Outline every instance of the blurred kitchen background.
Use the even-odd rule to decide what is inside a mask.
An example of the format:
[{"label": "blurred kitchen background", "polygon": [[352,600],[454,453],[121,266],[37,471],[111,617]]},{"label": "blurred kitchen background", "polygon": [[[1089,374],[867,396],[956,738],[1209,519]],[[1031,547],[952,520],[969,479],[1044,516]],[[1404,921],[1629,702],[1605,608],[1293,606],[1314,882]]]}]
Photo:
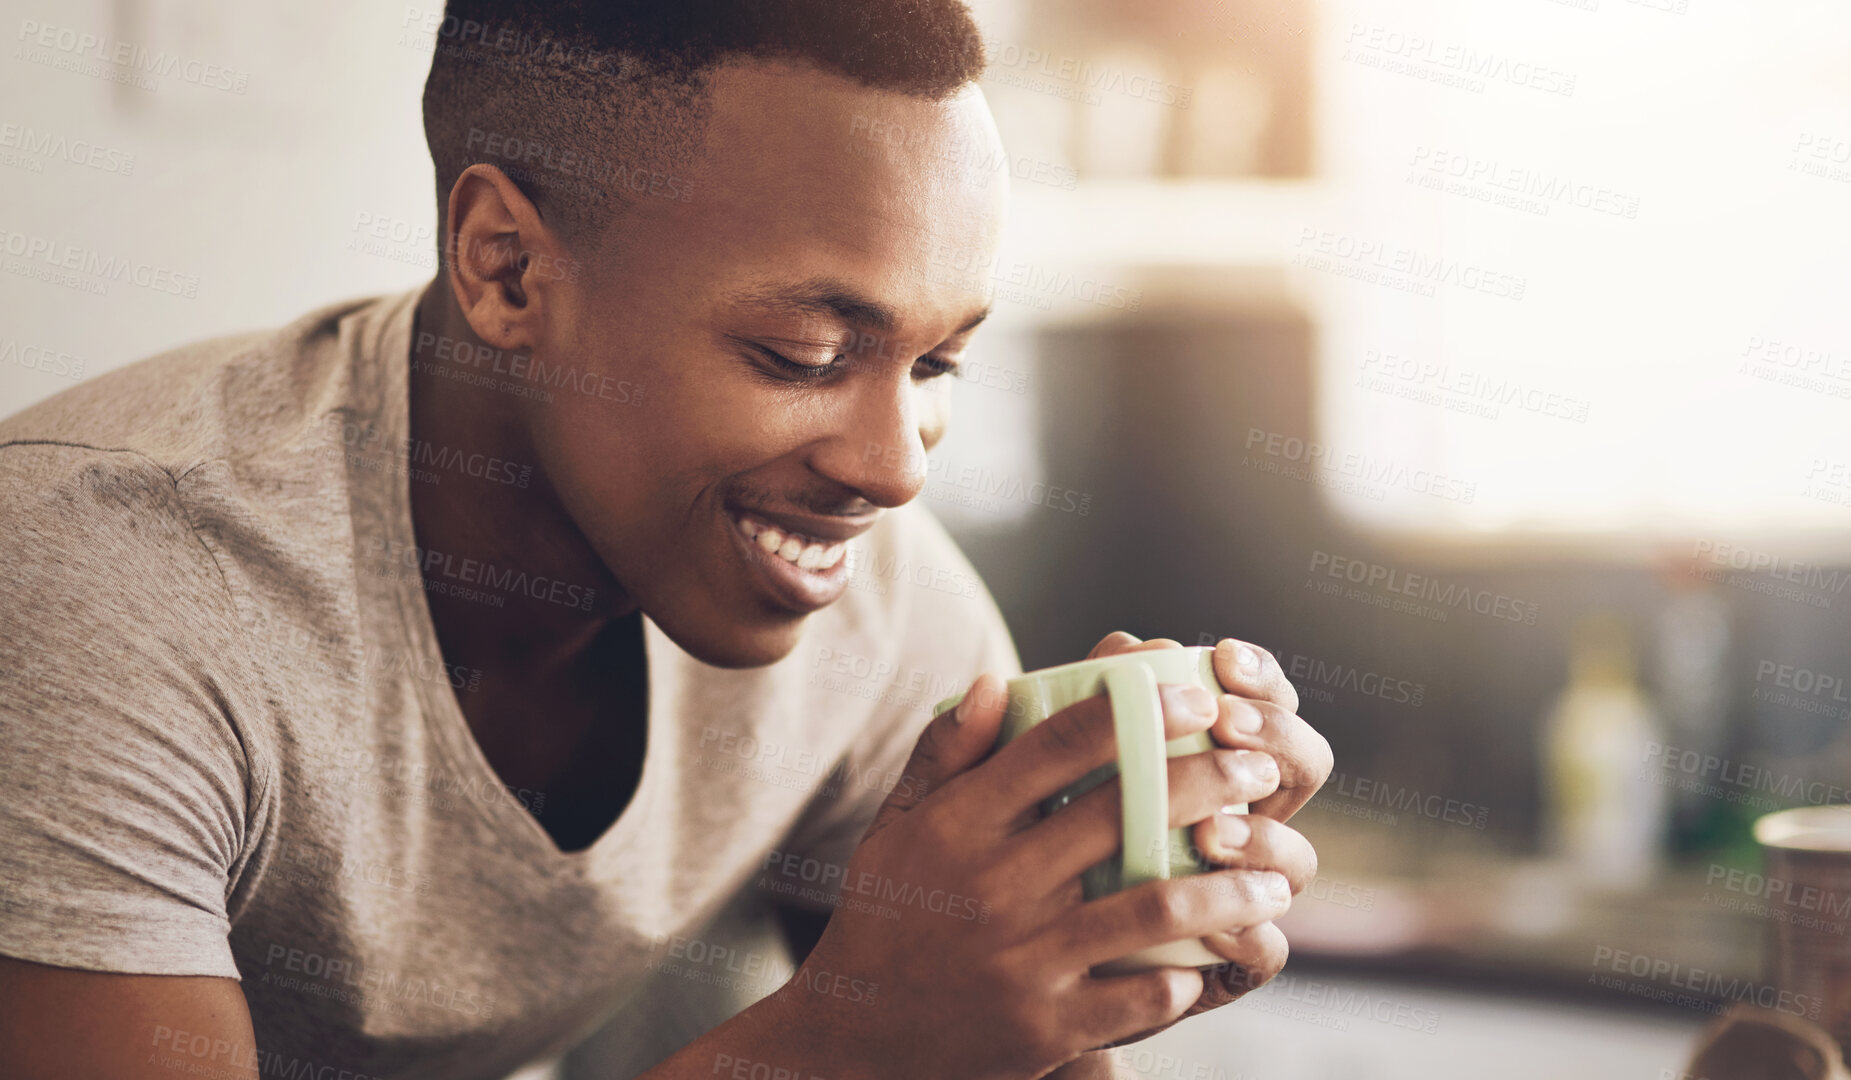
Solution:
[{"label": "blurred kitchen background", "polygon": [[[1763,983],[1783,898],[1767,895],[1748,825],[1775,807],[1851,802],[1851,119],[1851,8],[1825,0],[1749,6],[1708,0],[988,0],[975,4],[992,49],[985,85],[1009,151],[1013,212],[1008,251],[989,269],[999,291],[926,494],[998,595],[1028,668],[1073,660],[1111,628],[1193,644],[1236,635],[1277,654],[1337,755],[1337,775],[1294,821],[1320,848],[1322,876],[1289,917],[1294,960],[1274,987],[1125,1053],[1133,1068],[1155,1077],[1671,1076],[1719,999],[1699,988],[1623,972],[1622,952]],[[148,86],[49,69],[16,41],[0,70],[0,205],[6,224],[197,277],[195,298],[113,284],[107,298],[7,273],[0,410],[7,413],[111,367],[208,334],[277,325],[322,302],[414,286],[432,273],[435,215],[417,102],[433,42],[406,4],[126,0],[7,1],[10,17],[85,27],[222,64],[246,89],[138,75]],[[8,123],[98,144],[128,169],[48,157],[3,136]],[[571,1076],[608,1075],[608,1046],[578,1055]]]}]

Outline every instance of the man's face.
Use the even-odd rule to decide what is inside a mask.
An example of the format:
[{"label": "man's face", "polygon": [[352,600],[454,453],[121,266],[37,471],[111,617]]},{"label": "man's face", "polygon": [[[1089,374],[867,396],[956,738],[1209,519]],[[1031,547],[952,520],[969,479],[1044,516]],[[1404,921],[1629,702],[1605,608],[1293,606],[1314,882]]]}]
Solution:
[{"label": "man's face", "polygon": [[1000,144],[986,104],[974,86],[941,103],[871,89],[842,77],[781,65],[739,62],[715,72],[703,153],[663,195],[638,195],[590,256],[581,282],[557,288],[536,358],[604,374],[634,387],[636,406],[593,395],[563,394],[532,412],[541,463],[572,517],[630,597],[682,647],[705,662],[732,667],[770,664],[794,648],[804,617],[839,598],[848,575],[843,544],[923,489],[927,452],[943,433],[953,370],[988,305],[987,284],[1007,193]]}]

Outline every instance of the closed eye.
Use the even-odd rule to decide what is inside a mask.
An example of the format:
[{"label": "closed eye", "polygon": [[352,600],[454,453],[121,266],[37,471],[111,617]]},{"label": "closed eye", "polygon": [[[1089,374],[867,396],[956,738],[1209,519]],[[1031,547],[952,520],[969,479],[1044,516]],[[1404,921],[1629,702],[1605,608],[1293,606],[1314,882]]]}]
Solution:
[{"label": "closed eye", "polygon": [[927,356],[917,359],[914,368],[914,378],[918,381],[926,381],[957,372],[959,365],[938,357]]},{"label": "closed eye", "polygon": [[824,378],[847,365],[847,357],[839,354],[829,361],[822,364],[802,363],[764,345],[753,343],[752,348],[765,358],[771,362],[789,377],[801,380],[812,380]]},{"label": "closed eye", "polygon": [[[787,377],[801,381],[822,380],[849,367],[854,363],[846,354],[838,354],[825,363],[808,363],[799,361],[765,345],[755,342],[750,344],[752,349],[775,366]],[[914,362],[913,375],[915,381],[926,382],[958,371],[959,365],[943,358],[923,355]]]}]

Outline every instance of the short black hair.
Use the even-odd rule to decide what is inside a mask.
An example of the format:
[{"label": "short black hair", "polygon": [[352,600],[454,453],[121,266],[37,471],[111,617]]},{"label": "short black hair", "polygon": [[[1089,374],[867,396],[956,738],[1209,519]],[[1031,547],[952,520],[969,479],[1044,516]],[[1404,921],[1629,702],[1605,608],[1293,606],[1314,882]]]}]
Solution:
[{"label": "short black hair", "polygon": [[721,62],[742,58],[806,63],[877,88],[938,100],[981,75],[985,61],[981,37],[964,3],[951,0],[448,0],[440,23],[432,16],[423,27],[437,43],[423,97],[424,128],[435,168],[440,226],[448,195],[463,169],[481,161],[502,168],[568,240],[595,238],[617,209],[642,197],[689,198],[693,190],[670,170],[698,145],[707,97],[706,75]]}]

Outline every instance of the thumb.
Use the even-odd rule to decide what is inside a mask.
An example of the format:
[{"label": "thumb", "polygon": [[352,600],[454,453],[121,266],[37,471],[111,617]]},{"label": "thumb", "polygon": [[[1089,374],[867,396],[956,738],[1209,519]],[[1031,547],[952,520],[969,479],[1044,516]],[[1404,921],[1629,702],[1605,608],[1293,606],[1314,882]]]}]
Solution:
[{"label": "thumb", "polygon": [[922,732],[898,782],[881,807],[867,835],[873,835],[949,781],[984,760],[994,748],[1007,703],[1007,686],[1001,676],[986,672],[978,677],[957,705],[934,718]]}]

